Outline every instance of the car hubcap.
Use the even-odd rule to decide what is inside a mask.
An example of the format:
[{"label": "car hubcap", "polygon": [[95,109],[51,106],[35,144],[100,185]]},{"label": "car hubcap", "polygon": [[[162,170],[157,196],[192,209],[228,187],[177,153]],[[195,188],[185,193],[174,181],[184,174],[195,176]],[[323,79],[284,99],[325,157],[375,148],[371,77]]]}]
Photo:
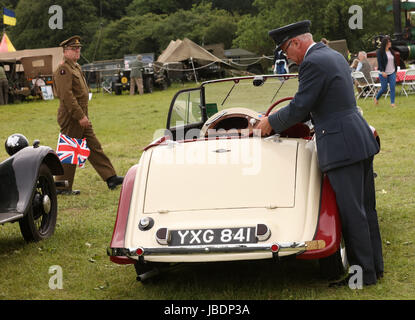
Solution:
[{"label": "car hubcap", "polygon": [[44,195],[42,202],[43,206],[43,209],[46,214],[49,214],[51,209],[51,201],[49,196],[48,195]]},{"label": "car hubcap", "polygon": [[48,230],[49,224],[49,215],[52,210],[52,201],[49,195],[49,189],[47,181],[44,177],[39,177],[37,184],[37,189],[36,194],[34,198],[33,209],[34,210],[33,215],[35,225],[38,231],[42,234]]}]

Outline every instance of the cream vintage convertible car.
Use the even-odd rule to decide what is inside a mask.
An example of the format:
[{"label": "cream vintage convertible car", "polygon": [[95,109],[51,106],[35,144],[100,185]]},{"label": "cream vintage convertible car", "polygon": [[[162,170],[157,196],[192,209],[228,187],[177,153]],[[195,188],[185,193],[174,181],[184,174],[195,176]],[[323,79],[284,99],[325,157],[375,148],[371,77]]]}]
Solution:
[{"label": "cream vintage convertible car", "polygon": [[122,187],[112,240],[107,252],[113,262],[120,264],[134,264],[139,280],[144,280],[158,272],[160,267],[178,263],[271,259],[292,255],[299,259],[318,259],[322,270],[329,277],[341,276],[347,269],[347,259],[343,243],[335,196],[328,180],[319,170],[312,126],[309,122],[297,124],[281,134],[263,137],[253,128],[259,119],[291,98],[298,89],[297,75],[276,75],[221,79],[204,82],[197,88],[181,90],[174,96],[168,113],[167,128],[159,138],[145,148],[138,164],[131,167],[126,176]]}]

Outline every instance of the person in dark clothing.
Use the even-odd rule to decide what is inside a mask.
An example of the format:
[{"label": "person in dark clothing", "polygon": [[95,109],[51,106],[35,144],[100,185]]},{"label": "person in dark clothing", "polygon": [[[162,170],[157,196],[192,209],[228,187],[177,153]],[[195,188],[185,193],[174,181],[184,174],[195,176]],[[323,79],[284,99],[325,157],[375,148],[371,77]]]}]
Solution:
[{"label": "person in dark clothing", "polygon": [[273,68],[274,74],[284,74],[288,73],[288,60],[284,53],[280,50],[277,50],[277,48],[274,52],[274,63]]},{"label": "person in dark clothing", "polygon": [[[379,146],[369,126],[358,110],[354,94],[353,84],[348,63],[342,55],[320,42],[314,43],[310,30],[311,21],[305,20],[269,32],[279,48],[292,60],[299,65],[299,89],[289,104],[261,120],[256,126],[264,137],[272,132],[279,133],[310,116],[314,124],[319,166],[322,172],[327,175],[336,195],[347,255],[350,265],[359,265],[363,272],[363,284],[368,285],[375,284],[384,272],[382,252],[382,243],[377,219],[373,167],[373,158],[379,151]],[[349,277],[334,283],[336,285],[347,285]]]},{"label": "person in dark clothing", "polygon": [[141,70],[144,66],[141,55],[138,55],[136,59],[131,63],[130,84],[130,95],[134,95],[135,93],[135,86],[137,86],[139,94],[142,95],[144,94],[143,81],[142,71]]},{"label": "person in dark clothing", "polygon": [[381,46],[377,51],[377,56],[379,75],[379,79],[381,83],[381,89],[378,93],[374,100],[374,101],[377,106],[378,101],[382,94],[387,92],[388,84],[390,89],[390,95],[391,107],[395,107],[395,89],[396,81],[397,63],[395,57],[395,53],[391,46],[391,38],[387,36],[382,39]]}]

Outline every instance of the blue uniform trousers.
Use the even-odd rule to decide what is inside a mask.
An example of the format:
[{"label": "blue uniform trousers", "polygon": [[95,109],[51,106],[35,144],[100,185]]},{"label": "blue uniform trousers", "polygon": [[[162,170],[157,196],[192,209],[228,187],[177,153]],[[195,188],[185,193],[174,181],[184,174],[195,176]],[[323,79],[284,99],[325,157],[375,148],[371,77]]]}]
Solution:
[{"label": "blue uniform trousers", "polygon": [[342,230],[345,242],[348,259],[350,266],[355,265],[362,267],[364,284],[372,284],[376,283],[378,275],[383,273],[383,269],[382,246],[377,217],[373,165],[373,157],[369,158],[344,167],[337,168],[327,171],[328,178],[335,192],[342,225]]}]

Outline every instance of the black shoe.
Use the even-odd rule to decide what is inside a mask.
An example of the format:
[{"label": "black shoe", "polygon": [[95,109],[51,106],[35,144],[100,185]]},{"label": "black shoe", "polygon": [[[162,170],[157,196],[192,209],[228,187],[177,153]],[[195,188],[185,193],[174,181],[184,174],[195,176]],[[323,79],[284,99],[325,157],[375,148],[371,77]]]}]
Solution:
[{"label": "black shoe", "polygon": [[62,189],[57,189],[56,191],[58,196],[59,195],[78,195],[80,194],[80,190],[72,190]]},{"label": "black shoe", "polygon": [[378,280],[384,277],[384,272],[382,271],[383,272],[378,272],[377,271],[376,276]]},{"label": "black shoe", "polygon": [[340,280],[334,281],[329,283],[329,287],[342,287],[347,286],[349,285],[349,281],[351,276],[349,275],[344,278]]},{"label": "black shoe", "polygon": [[119,185],[123,183],[124,177],[118,176],[116,175],[111,177],[106,180],[108,188],[112,190],[116,188]]}]

